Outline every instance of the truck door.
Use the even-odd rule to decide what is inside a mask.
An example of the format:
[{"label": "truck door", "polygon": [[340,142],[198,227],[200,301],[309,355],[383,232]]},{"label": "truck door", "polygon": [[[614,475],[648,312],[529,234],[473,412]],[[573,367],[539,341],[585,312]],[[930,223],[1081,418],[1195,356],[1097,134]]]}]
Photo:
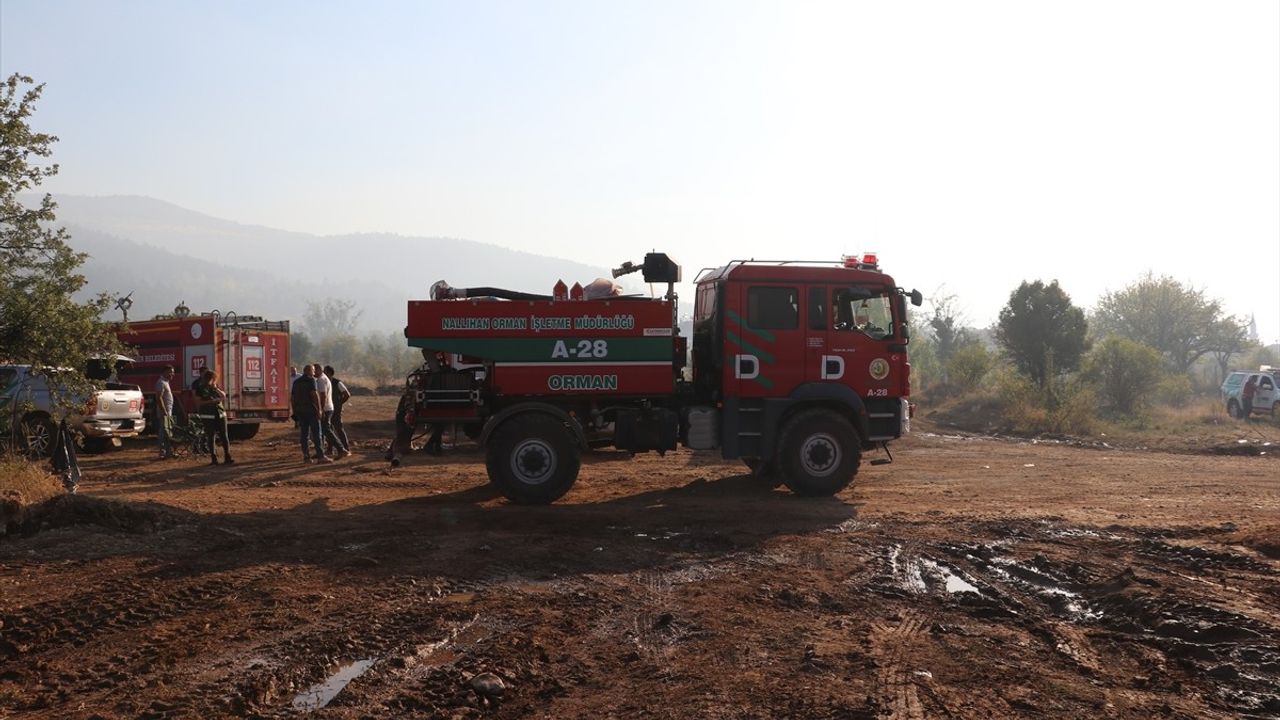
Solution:
[{"label": "truck door", "polygon": [[896,437],[899,411],[897,398],[901,397],[901,382],[906,366],[906,354],[896,348],[904,339],[895,336],[892,306],[895,297],[878,288],[847,286],[832,288],[831,297],[832,318],[828,341],[829,372],[826,379],[846,385],[864,398],[871,423],[872,439]]},{"label": "truck door", "polygon": [[229,419],[235,418],[242,404],[243,385],[242,380],[243,365],[241,353],[241,331],[234,328],[228,328],[217,333],[219,344],[218,349],[222,355],[221,361],[222,373],[222,386],[227,395],[225,405]]},{"label": "truck door", "polygon": [[745,399],[771,397],[785,397],[806,379],[806,330],[802,322],[801,286],[769,283],[743,283],[736,286],[738,296],[737,309],[728,309],[725,328],[727,359],[736,382],[738,397]]},{"label": "truck door", "polygon": [[1269,411],[1278,400],[1276,385],[1271,376],[1264,374],[1259,377],[1253,406],[1255,410],[1262,410]]},{"label": "truck door", "polygon": [[805,344],[806,360],[805,365],[807,382],[818,382],[838,381],[843,378],[845,370],[845,358],[841,355],[832,353],[829,336],[832,326],[831,296],[829,286],[808,286],[806,290],[806,333]]}]

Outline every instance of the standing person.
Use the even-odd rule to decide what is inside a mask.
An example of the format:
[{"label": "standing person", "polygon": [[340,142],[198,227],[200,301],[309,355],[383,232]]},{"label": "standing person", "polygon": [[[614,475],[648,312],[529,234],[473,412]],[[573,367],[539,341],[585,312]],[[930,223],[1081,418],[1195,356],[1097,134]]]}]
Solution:
[{"label": "standing person", "polygon": [[341,442],[342,456],[350,456],[350,441],[343,424],[342,415],[343,408],[352,395],[349,390],[341,380],[335,377],[335,369],[327,364],[323,369],[323,373],[330,380],[332,387],[332,397],[333,409],[330,415],[329,422],[332,434]]},{"label": "standing person", "polygon": [[321,406],[321,415],[320,424],[322,437],[327,446],[338,449],[334,456],[346,456],[351,454],[346,447],[337,437],[334,433],[331,426],[331,417],[335,407],[333,397],[333,385],[329,377],[325,374],[321,365],[317,363],[312,366]]},{"label": "standing person", "polygon": [[1242,390],[1243,416],[1244,420],[1250,420],[1252,412],[1253,402],[1256,392],[1258,381],[1258,376],[1252,375],[1247,380]]},{"label": "standing person", "polygon": [[317,462],[333,462],[324,452],[320,432],[320,420],[322,409],[314,375],[313,365],[304,365],[302,374],[292,385],[291,400],[300,431],[300,440],[304,463],[312,462],[308,443],[314,444]]},{"label": "standing person", "polygon": [[223,463],[229,465],[235,463],[230,454],[226,413],[223,404],[226,394],[218,385],[216,373],[210,369],[206,369],[200,383],[197,395],[201,401],[201,413],[205,418],[205,429],[208,439],[212,465],[218,465],[216,449],[219,436],[224,453]]},{"label": "standing person", "polygon": [[[297,366],[290,366],[289,371],[289,378],[288,380],[291,394],[294,383],[301,377],[301,375],[298,370]],[[299,427],[296,411],[294,411],[291,415],[295,428]]]},{"label": "standing person", "polygon": [[175,457],[170,438],[174,400],[172,389],[170,383],[174,376],[174,367],[165,365],[155,385],[157,424],[157,431],[161,460]]}]

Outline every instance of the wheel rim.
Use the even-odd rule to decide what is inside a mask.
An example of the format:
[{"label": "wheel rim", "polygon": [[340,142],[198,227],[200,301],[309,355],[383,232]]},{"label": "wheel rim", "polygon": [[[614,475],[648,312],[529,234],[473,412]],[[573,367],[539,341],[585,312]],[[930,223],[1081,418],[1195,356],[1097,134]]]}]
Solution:
[{"label": "wheel rim", "polygon": [[816,477],[824,477],[833,474],[841,463],[842,455],[841,449],[839,444],[832,435],[825,433],[817,433],[808,437],[801,448],[800,459],[803,469],[809,474]]},{"label": "wheel rim", "polygon": [[51,434],[48,427],[43,422],[36,422],[28,426],[26,437],[28,451],[33,454],[42,456],[50,450],[52,442]]},{"label": "wheel rim", "polygon": [[549,481],[556,469],[556,455],[554,450],[545,440],[535,438],[525,440],[518,444],[512,453],[510,466],[514,477],[523,484],[530,485],[540,485]]}]

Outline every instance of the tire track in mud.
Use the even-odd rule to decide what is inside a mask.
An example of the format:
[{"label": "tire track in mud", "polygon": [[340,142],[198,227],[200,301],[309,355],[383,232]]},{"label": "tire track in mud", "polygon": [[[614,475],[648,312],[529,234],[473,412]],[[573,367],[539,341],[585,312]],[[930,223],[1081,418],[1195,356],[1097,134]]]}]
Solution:
[{"label": "tire track in mud", "polygon": [[871,656],[877,661],[876,678],[876,690],[879,703],[886,713],[887,720],[922,720],[926,717],[924,705],[917,690],[916,676],[908,663],[908,656],[914,652],[914,647],[924,639],[928,621],[925,615],[912,611],[906,611],[896,618],[873,622],[868,637]]},{"label": "tire track in mud", "polygon": [[230,577],[209,577],[182,583],[171,578],[157,577],[147,580],[136,578],[122,581],[101,582],[63,601],[39,603],[0,617],[0,627],[4,627],[7,640],[15,646],[12,656],[38,654],[70,646],[79,648],[107,641],[114,635],[132,631],[197,611],[204,611],[222,604],[226,598],[271,575],[270,569],[259,568]]},{"label": "tire track in mud", "polygon": [[396,583],[390,586],[368,588],[356,603],[348,602],[303,625],[241,649],[219,660],[219,671],[194,693],[195,698],[208,697],[219,687],[227,696],[224,711],[287,716],[293,712],[290,700],[297,693],[322,680],[338,666],[358,660],[371,660],[372,670],[352,680],[340,693],[363,692],[379,683],[378,676],[389,671],[381,665],[390,659],[400,669],[443,647],[460,623],[470,626],[480,620],[467,612],[463,602],[450,602],[454,596],[464,600],[492,584],[437,578]]},{"label": "tire track in mud", "polygon": [[230,599],[270,577],[269,569],[259,568],[241,574],[206,577],[189,581],[162,578],[98,584],[65,603],[46,603],[25,609],[13,619],[16,651],[0,675],[22,679],[32,691],[15,710],[49,708],[72,696],[84,707],[106,710],[131,690],[162,685],[163,679],[204,641],[217,632],[208,619],[226,617],[221,608]]},{"label": "tire track in mud", "polygon": [[[1091,637],[1104,634],[1111,653],[1117,643],[1152,648],[1167,659],[1167,666],[1186,672],[1180,681],[1207,686],[1207,700],[1214,709],[1246,717],[1280,716],[1280,624],[1267,595],[1275,596],[1279,575],[1275,564],[1233,552],[1194,544],[1204,534],[1188,533],[1175,544],[1145,536],[1043,524],[999,527],[995,539],[960,544],[893,538],[873,551],[881,570],[870,589],[885,596],[913,600],[927,599],[985,621],[1013,624],[1038,639],[1097,683],[1122,686]],[[895,667],[879,680],[891,688],[884,694],[895,717],[914,717],[920,696],[905,689],[901,668]],[[887,642],[896,627],[880,622],[873,629],[873,646]],[[1228,591],[1222,577],[1230,577],[1238,592]],[[893,661],[893,651],[876,650]],[[1156,580],[1135,572],[1154,572]],[[900,624],[910,626],[914,614]],[[976,528],[971,537],[985,534]]]}]

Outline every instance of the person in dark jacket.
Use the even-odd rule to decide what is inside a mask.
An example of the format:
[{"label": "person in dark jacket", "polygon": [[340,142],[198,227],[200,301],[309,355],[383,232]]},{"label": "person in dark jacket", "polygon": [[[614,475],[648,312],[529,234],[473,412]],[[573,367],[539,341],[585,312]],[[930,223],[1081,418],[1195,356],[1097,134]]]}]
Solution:
[{"label": "person in dark jacket", "polygon": [[324,451],[321,436],[320,422],[322,413],[320,397],[317,388],[312,364],[303,367],[303,374],[292,385],[291,400],[300,431],[300,440],[304,463],[311,463],[309,443],[315,446],[316,462],[334,462]]},{"label": "person in dark jacket", "polygon": [[1258,382],[1258,377],[1255,375],[1249,377],[1244,386],[1241,393],[1243,408],[1243,417],[1246,421],[1251,419],[1254,398],[1256,394]]}]

